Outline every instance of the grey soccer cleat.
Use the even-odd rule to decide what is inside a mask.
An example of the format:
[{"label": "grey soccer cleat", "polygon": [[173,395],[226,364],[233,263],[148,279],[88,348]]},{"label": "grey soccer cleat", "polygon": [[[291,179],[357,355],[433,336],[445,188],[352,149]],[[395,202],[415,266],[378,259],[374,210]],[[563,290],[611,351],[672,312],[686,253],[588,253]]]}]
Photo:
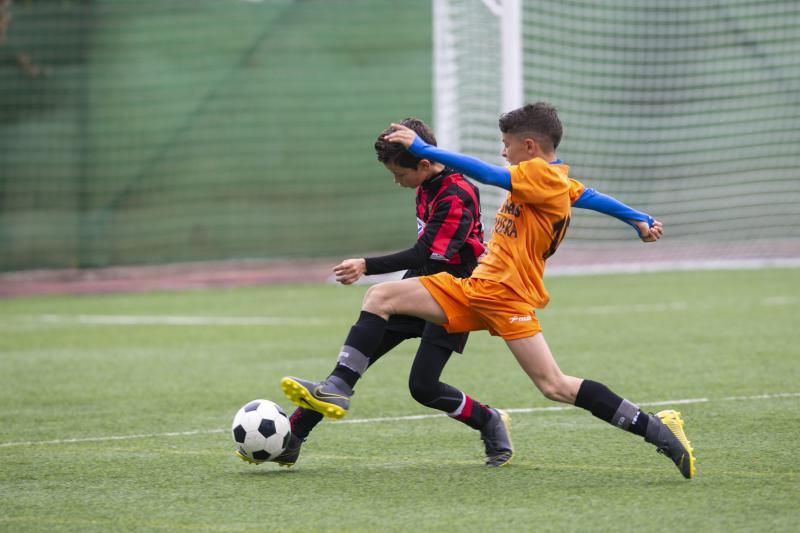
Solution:
[{"label": "grey soccer cleat", "polygon": [[502,410],[487,407],[491,414],[491,418],[480,432],[485,446],[486,459],[485,464],[491,467],[498,467],[506,465],[510,463],[513,456],[513,448],[510,435],[511,425],[510,416]]},{"label": "grey soccer cleat", "polygon": [[332,377],[324,381],[319,382],[309,381],[293,377],[284,377],[281,381],[281,388],[288,399],[298,406],[316,411],[325,416],[334,419],[340,419],[345,416],[349,407],[352,390],[344,390],[347,385],[343,382],[337,384],[338,379]]},{"label": "grey soccer cleat", "polygon": [[270,461],[278,463],[281,466],[290,467],[295,464],[299,457],[301,445],[304,441],[292,433],[291,432],[288,445],[282,453]]},{"label": "grey soccer cleat", "polygon": [[672,410],[663,410],[654,415],[650,414],[646,432],[645,441],[655,445],[658,452],[670,457],[685,478],[690,479],[695,476],[695,459],[691,445],[683,430],[684,423],[679,412]]}]

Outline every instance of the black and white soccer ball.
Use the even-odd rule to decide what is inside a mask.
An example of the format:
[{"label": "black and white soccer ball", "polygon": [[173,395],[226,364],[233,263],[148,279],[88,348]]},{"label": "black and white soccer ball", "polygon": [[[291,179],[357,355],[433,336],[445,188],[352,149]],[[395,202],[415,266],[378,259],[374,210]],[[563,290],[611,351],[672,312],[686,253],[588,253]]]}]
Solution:
[{"label": "black and white soccer ball", "polygon": [[288,444],[291,432],[290,422],[282,408],[277,404],[268,400],[258,399],[249,402],[240,409],[234,417],[232,425],[232,435],[239,454],[243,459],[253,463],[260,463],[273,459],[282,453]]}]

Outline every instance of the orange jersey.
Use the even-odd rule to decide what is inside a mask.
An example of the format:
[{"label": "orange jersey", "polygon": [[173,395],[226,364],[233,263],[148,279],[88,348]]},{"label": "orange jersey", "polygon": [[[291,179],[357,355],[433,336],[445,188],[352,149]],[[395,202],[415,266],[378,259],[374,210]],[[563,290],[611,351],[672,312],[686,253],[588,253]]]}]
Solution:
[{"label": "orange jersey", "polygon": [[[570,186],[569,194],[570,198],[570,205],[574,204],[583,193],[585,190],[585,186],[580,182],[572,178],[568,178]],[[561,165],[565,170],[566,173],[569,168],[565,165]]]},{"label": "orange jersey", "polygon": [[543,308],[549,302],[549,295],[543,283],[545,260],[552,255],[565,235],[570,220],[571,204],[583,193],[584,187],[581,183],[568,177],[568,166],[563,164],[550,164],[538,157],[509,167],[511,178],[511,191],[497,213],[493,234],[488,245],[488,251],[472,274],[473,278],[492,280],[503,284],[525,302],[536,308]]}]

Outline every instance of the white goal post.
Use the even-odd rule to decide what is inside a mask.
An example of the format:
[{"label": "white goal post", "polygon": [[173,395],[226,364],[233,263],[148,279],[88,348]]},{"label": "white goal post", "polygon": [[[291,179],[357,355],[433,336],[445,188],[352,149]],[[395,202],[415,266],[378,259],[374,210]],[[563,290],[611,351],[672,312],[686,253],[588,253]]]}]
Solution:
[{"label": "white goal post", "polygon": [[[461,30],[458,20],[464,20],[465,14],[450,0],[433,0],[433,41],[435,61],[433,65],[434,87],[434,122],[440,134],[440,143],[452,150],[458,150],[459,110],[457,105],[459,85],[459,45],[455,33]],[[480,0],[486,10],[487,17],[496,18],[487,24],[498,29],[497,38],[500,45],[501,76],[497,79],[499,99],[498,113],[523,105],[522,52],[522,23],[521,0]],[[486,43],[491,48],[494,43]]]},{"label": "white goal post", "polygon": [[[501,163],[496,123],[500,113],[523,105],[522,20],[522,0],[475,0],[469,1],[433,0],[433,31],[434,125],[439,145],[450,150],[467,152],[496,163]],[[485,227],[490,230],[496,208],[504,195],[501,191],[486,188],[482,193]],[[476,48],[464,48],[463,37],[473,32],[479,33],[478,42],[473,43]],[[480,112],[469,113],[462,104],[472,102],[473,109]],[[486,141],[493,135],[496,142]],[[474,53],[483,47],[482,53]]]}]

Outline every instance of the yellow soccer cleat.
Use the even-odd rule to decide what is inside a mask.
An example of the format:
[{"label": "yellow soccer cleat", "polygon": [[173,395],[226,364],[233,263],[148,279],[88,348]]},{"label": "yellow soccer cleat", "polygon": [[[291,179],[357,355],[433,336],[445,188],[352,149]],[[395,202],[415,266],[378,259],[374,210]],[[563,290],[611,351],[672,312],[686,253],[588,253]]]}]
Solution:
[{"label": "yellow soccer cleat", "polygon": [[260,464],[263,462],[261,461],[257,461],[250,458],[243,454],[238,450],[237,450],[233,453],[240,459],[250,464]]},{"label": "yellow soccer cleat", "polygon": [[347,391],[328,380],[320,382],[314,382],[292,377],[284,377],[281,381],[281,388],[288,399],[298,406],[315,411],[329,418],[337,420],[344,417],[349,407],[352,391]]},{"label": "yellow soccer cleat", "polygon": [[664,410],[650,416],[645,437],[646,441],[655,445],[658,452],[670,457],[685,478],[690,479],[694,477],[696,470],[695,464],[696,460],[693,454],[693,449],[684,431],[684,422],[679,412],[672,410]]}]

